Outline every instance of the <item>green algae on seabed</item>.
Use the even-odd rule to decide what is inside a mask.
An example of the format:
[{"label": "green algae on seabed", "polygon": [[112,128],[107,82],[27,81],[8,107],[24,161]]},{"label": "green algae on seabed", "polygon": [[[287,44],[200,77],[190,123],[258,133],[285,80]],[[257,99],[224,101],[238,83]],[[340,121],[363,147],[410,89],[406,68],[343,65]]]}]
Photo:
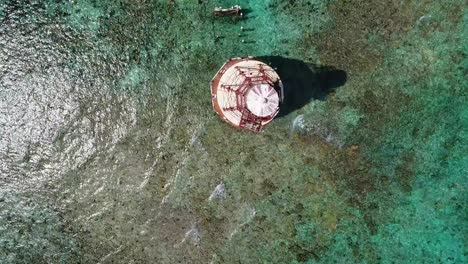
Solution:
[{"label": "green algae on seabed", "polygon": [[[17,159],[6,159],[6,173],[11,179],[0,177],[0,184],[22,189],[15,199],[28,200],[28,193],[40,194],[37,211],[2,201],[2,212],[15,212],[13,221],[7,220],[8,233],[0,233],[0,251],[14,263],[28,263],[27,252],[54,257],[37,261],[79,263],[357,263],[466,263],[466,194],[468,166],[467,58],[467,14],[463,1],[339,1],[210,1],[206,6],[194,1],[79,1],[70,2],[30,1],[20,5],[13,1],[0,1],[4,36],[11,41],[21,35],[53,44],[50,50],[41,47],[40,54],[62,60],[38,60],[39,66],[26,69],[11,62],[27,60],[19,52],[16,59],[0,54],[0,66],[25,71],[17,80],[48,67],[60,69],[66,81],[43,86],[44,78],[31,83],[38,90],[65,87],[77,111],[67,115],[46,109],[43,115],[65,115],[52,142],[27,137],[29,149]],[[348,83],[329,94],[325,101],[313,100],[301,109],[276,120],[261,134],[238,132],[222,122],[212,113],[208,83],[227,57],[275,55],[299,59],[309,63],[335,66],[348,72]],[[209,14],[213,7],[239,4],[247,10],[245,19],[214,18]],[[0,88],[3,97],[18,81],[2,82]],[[225,192],[217,198],[209,199],[211,193],[222,182]],[[304,125],[292,127],[292,122],[301,116]],[[10,154],[0,144],[2,157]],[[8,53],[15,50],[2,41]],[[37,230],[49,230],[36,238]],[[12,240],[21,231],[24,235]],[[40,245],[51,246],[46,251]]]},{"label": "green algae on seabed", "polygon": [[74,237],[63,231],[67,228],[61,222],[60,217],[56,211],[51,207],[40,203],[32,197],[23,197],[12,192],[1,190],[0,195],[0,263],[67,263],[71,261],[76,261],[78,250],[77,242]]}]

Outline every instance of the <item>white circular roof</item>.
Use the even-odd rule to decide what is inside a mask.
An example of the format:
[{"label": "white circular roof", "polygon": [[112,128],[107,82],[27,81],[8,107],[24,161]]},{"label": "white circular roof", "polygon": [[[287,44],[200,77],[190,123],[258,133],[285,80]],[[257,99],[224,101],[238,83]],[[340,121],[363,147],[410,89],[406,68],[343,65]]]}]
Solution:
[{"label": "white circular roof", "polygon": [[262,83],[264,84],[259,84],[255,85],[247,92],[246,96],[246,100],[247,108],[255,115],[261,117],[265,117],[270,116],[276,113],[279,107],[279,97],[277,91],[273,87],[266,83]]},{"label": "white circular roof", "polygon": [[216,113],[221,116],[223,120],[235,127],[254,131],[258,132],[275,117],[279,110],[279,105],[282,100],[283,88],[279,75],[269,65],[249,57],[245,58],[233,58],[227,61],[216,74],[211,83],[211,91],[213,106]]}]

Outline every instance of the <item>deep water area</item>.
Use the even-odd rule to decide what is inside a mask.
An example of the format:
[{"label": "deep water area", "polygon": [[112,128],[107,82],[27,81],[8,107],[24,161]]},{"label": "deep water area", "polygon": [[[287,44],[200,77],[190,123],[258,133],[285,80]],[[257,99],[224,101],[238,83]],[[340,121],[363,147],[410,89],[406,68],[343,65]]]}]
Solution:
[{"label": "deep water area", "polygon": [[[243,263],[313,264],[322,263],[467,263],[468,141],[468,14],[465,0],[302,0],[62,0],[0,0],[0,263]],[[221,120],[213,111],[209,83],[227,58],[253,56],[273,65],[285,82],[285,102],[279,116],[260,133],[236,130]],[[216,6],[228,7],[239,4],[245,12],[242,17],[215,17],[212,13]]]}]

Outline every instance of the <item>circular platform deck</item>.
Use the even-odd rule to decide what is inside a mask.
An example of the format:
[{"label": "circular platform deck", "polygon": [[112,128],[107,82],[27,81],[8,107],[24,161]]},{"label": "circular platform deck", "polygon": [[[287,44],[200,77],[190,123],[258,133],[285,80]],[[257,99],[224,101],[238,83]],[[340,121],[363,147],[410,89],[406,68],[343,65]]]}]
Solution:
[{"label": "circular platform deck", "polygon": [[211,92],[214,111],[225,121],[236,128],[245,129],[258,132],[276,116],[279,111],[279,107],[283,99],[283,85],[277,73],[268,65],[251,57],[245,58],[234,58],[227,61],[217,73],[211,82]]}]

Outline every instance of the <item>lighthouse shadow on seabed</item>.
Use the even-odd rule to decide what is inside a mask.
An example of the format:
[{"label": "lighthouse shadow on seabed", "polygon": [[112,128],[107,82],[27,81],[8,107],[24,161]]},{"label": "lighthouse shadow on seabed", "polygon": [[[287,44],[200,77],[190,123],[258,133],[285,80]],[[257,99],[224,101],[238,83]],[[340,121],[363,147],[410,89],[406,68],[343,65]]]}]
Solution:
[{"label": "lighthouse shadow on seabed", "polygon": [[284,100],[280,107],[280,110],[277,117],[282,117],[302,107],[312,100],[324,100],[328,94],[332,92],[337,88],[345,84],[347,79],[347,75],[345,71],[337,69],[331,66],[318,65],[304,62],[300,60],[278,56],[261,56],[255,58],[266,63],[273,67],[280,76],[284,86]]}]

